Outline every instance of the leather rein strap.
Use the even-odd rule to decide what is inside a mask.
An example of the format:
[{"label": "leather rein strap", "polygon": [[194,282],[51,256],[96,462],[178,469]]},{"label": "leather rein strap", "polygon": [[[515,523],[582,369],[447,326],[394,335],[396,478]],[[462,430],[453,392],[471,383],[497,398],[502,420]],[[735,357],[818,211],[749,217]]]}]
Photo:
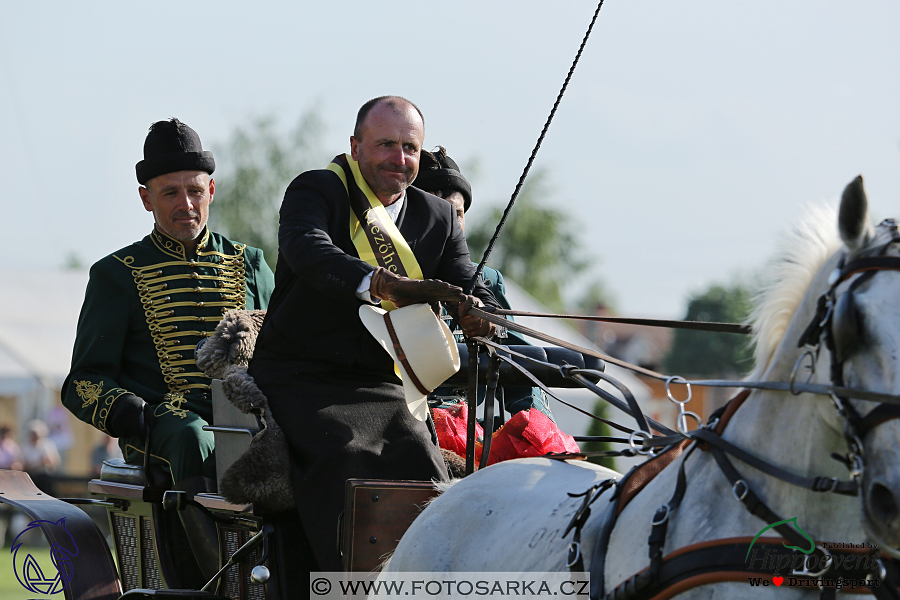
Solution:
[{"label": "leather rein strap", "polygon": [[724,333],[747,334],[752,334],[752,327],[747,325],[701,321],[687,321],[601,316],[588,316],[564,314],[541,313],[515,310],[497,309],[485,306],[484,310],[500,316],[520,316],[542,318],[556,318],[630,324],[644,326]]},{"label": "leather rein strap", "polygon": [[[829,396],[833,393],[849,398],[900,405],[900,395],[888,394],[837,386],[798,382],[773,382],[763,381],[755,382],[736,380],[689,380],[685,381],[678,379],[677,383],[710,387],[724,387],[756,389],[778,391],[789,391],[793,393],[808,393]],[[468,314],[502,326],[508,329],[546,342],[600,359],[609,363],[660,381],[669,381],[677,379],[615,358],[598,351],[582,347],[527,327],[494,313],[473,307]]]}]

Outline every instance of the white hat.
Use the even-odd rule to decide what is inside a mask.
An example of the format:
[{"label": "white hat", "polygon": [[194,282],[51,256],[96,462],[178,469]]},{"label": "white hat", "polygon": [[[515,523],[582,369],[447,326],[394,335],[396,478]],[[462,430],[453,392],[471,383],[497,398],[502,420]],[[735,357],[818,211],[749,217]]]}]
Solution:
[{"label": "white hat", "polygon": [[427,395],[460,369],[460,360],[455,339],[446,324],[436,316],[428,304],[421,303],[411,305],[388,312],[381,308],[366,304],[360,307],[359,314],[363,324],[399,366],[407,405],[410,411],[417,420],[424,421],[427,417]]}]

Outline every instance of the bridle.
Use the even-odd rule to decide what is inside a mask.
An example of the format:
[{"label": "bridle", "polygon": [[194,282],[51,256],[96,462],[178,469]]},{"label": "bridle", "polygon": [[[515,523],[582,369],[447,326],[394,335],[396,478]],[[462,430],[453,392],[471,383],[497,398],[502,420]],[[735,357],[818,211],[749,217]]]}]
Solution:
[{"label": "bridle", "polygon": [[[809,358],[810,378],[813,374],[823,340],[831,355],[830,378],[834,388],[830,394],[839,414],[845,421],[845,436],[857,463],[850,473],[862,470],[862,439],[876,426],[889,420],[900,418],[900,404],[881,402],[863,417],[849,399],[855,395],[846,392],[844,377],[844,365],[850,352],[857,343],[860,335],[858,317],[855,304],[854,293],[863,284],[869,281],[878,273],[885,270],[900,271],[900,256],[884,256],[891,244],[900,243],[900,232],[895,221],[888,218],[878,226],[889,232],[890,240],[881,247],[877,255],[859,258],[846,263],[847,255],[843,256],[829,278],[829,288],[819,297],[816,313],[797,345],[806,349],[796,363],[791,378],[793,382],[804,361]],[[839,296],[836,291],[840,285],[854,276],[859,276],[849,284],[846,291]]]},{"label": "bridle", "polygon": [[[816,315],[801,337],[798,346],[805,348],[792,373],[793,380],[802,363],[808,358],[811,377],[823,340],[830,353],[830,379],[835,388],[845,389],[844,364],[861,336],[854,296],[855,291],[878,273],[885,270],[900,271],[900,256],[885,256],[889,247],[900,242],[900,232],[895,220],[887,219],[878,226],[891,236],[875,255],[859,258],[848,262],[845,254],[829,278],[829,288],[818,300]],[[838,413],[844,420],[844,435],[850,451],[844,460],[854,481],[861,482],[865,467],[863,440],[872,429],[881,424],[900,417],[900,408],[897,404],[881,402],[863,416],[849,400],[849,396],[832,391],[831,396]],[[884,553],[895,559],[900,559],[900,551],[885,543],[871,527],[864,494],[860,493],[860,503],[864,516],[863,523],[868,535]],[[838,296],[836,288],[854,276],[846,291]]]}]

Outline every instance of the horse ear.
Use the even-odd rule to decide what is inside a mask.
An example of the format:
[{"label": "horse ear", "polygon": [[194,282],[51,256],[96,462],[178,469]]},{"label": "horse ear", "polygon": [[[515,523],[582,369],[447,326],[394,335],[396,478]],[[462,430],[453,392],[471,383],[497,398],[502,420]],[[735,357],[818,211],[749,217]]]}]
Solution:
[{"label": "horse ear", "polygon": [[839,210],[838,225],[841,238],[851,251],[861,249],[868,239],[870,230],[867,212],[867,199],[864,188],[861,174],[848,184],[843,193]]}]

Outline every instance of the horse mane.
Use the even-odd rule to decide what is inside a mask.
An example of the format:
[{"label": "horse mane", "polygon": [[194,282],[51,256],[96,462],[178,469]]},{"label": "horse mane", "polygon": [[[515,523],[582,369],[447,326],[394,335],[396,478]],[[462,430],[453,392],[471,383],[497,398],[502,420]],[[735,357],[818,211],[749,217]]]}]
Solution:
[{"label": "horse mane", "polygon": [[833,205],[806,206],[806,216],[800,223],[782,234],[779,253],[771,263],[772,280],[753,298],[753,308],[747,322],[753,328],[754,369],[748,376],[748,380],[758,380],[766,370],[791,321],[814,278],[824,264],[842,245],[837,228],[837,208]]}]

